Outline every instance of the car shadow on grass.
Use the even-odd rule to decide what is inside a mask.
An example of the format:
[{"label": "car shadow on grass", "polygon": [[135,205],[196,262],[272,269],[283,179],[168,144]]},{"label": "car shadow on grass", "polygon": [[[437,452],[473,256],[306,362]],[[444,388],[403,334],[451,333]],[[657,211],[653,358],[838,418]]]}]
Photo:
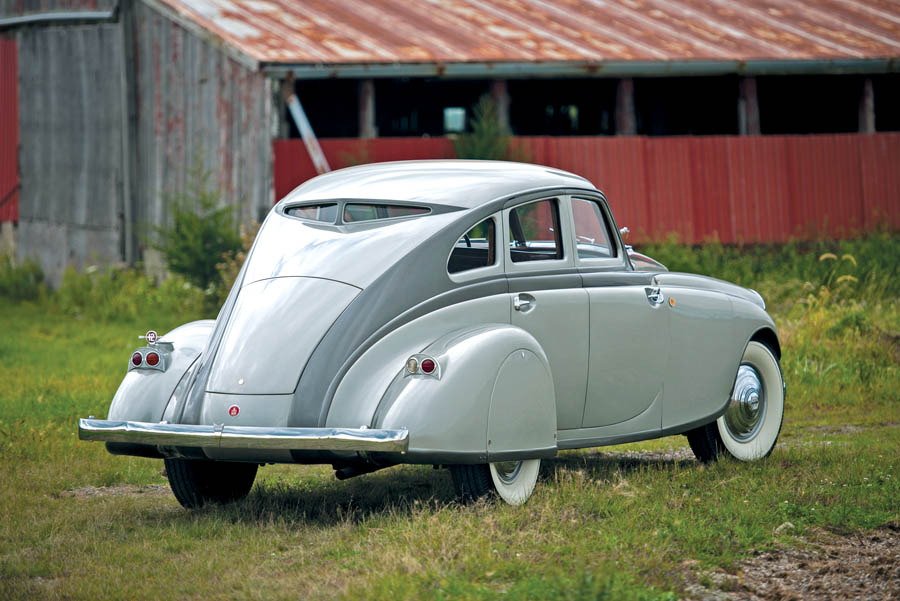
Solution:
[{"label": "car shadow on grass", "polygon": [[[341,523],[361,523],[375,516],[392,515],[410,515],[426,509],[435,510],[459,505],[448,469],[435,470],[427,466],[399,466],[344,481],[319,478],[294,478],[263,479],[256,484],[247,498],[231,505],[206,507],[195,511],[194,515],[224,513],[232,522],[263,523],[276,519],[285,522],[329,526]],[[594,480],[611,481],[636,471],[673,469],[676,465],[697,466],[692,455],[688,457],[676,453],[636,452],[573,452],[543,461],[538,484],[553,479],[558,471],[580,471]]]},{"label": "car shadow on grass", "polygon": [[671,470],[677,466],[692,467],[701,466],[688,449],[677,449],[673,451],[659,452],[655,451],[624,451],[563,452],[554,458],[542,461],[541,472],[541,479],[553,478],[558,470],[573,471],[580,471],[592,479],[602,481],[611,481],[634,472]]},{"label": "car shadow on grass", "polygon": [[257,482],[247,499],[228,505],[206,507],[194,512],[198,514],[224,512],[232,521],[245,523],[266,522],[275,519],[290,523],[314,523],[323,527],[342,523],[361,523],[376,515],[410,515],[426,508],[434,509],[457,503],[449,472],[445,470],[434,470],[429,466],[400,466],[347,480],[282,478]]}]

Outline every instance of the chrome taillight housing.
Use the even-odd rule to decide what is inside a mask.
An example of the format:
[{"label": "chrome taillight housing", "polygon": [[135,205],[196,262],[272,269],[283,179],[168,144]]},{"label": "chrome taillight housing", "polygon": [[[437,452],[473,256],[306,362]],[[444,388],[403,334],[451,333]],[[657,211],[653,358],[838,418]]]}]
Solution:
[{"label": "chrome taillight housing", "polygon": [[409,357],[406,362],[405,371],[405,376],[420,375],[430,376],[440,380],[441,374],[441,366],[437,359],[429,355],[417,354]]},{"label": "chrome taillight housing", "polygon": [[137,349],[132,353],[129,361],[128,370],[143,369],[149,369],[165,372],[171,359],[171,354],[173,347],[172,343],[158,341],[158,336],[156,332],[151,330],[146,335],[138,337],[148,341],[148,345]]}]

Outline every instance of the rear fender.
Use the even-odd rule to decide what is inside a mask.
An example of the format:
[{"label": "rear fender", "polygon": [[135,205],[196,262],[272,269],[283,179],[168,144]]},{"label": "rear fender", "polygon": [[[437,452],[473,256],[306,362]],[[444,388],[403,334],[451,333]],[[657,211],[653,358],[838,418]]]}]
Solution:
[{"label": "rear fender", "polygon": [[167,355],[166,371],[151,369],[133,369],[128,372],[119,387],[111,403],[107,419],[146,422],[159,422],[176,387],[199,356],[211,333],[215,322],[211,320],[201,320],[182,325],[158,339],[162,350],[171,343],[172,349]]},{"label": "rear fender", "polygon": [[407,428],[410,433],[410,445],[405,456],[391,457],[393,461],[416,463],[482,463],[493,461],[555,456],[556,452],[556,410],[553,380],[547,357],[537,341],[522,329],[505,324],[490,324],[452,332],[429,345],[421,354],[435,358],[439,365],[439,377],[423,374],[408,374],[404,368],[391,383],[377,408],[371,426],[377,428]]}]

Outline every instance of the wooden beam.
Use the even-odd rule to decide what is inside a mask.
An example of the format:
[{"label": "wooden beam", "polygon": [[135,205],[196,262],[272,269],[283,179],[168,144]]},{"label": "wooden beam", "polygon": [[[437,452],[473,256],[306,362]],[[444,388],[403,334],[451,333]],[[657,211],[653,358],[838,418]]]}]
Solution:
[{"label": "wooden beam", "polygon": [[859,104],[859,124],[858,129],[859,133],[875,133],[876,130],[875,123],[874,92],[871,77],[864,77]]},{"label": "wooden beam", "polygon": [[371,79],[364,79],[359,82],[359,111],[358,115],[359,131],[359,137],[362,139],[369,139],[377,137],[377,130],[375,114],[375,96],[374,81]]},{"label": "wooden beam", "polygon": [[498,119],[501,126],[507,131],[511,131],[509,117],[509,110],[510,98],[508,93],[507,82],[505,79],[496,79],[491,82],[490,90],[491,96],[496,106]]},{"label": "wooden beam", "polygon": [[137,224],[137,141],[137,113],[134,44],[134,26],[133,5],[129,2],[123,2],[119,8],[119,28],[120,42],[122,49],[120,69],[121,135],[122,200],[121,211],[123,228],[120,247],[121,259],[130,265],[139,260],[137,238],[134,231]]},{"label": "wooden beam", "polygon": [[615,129],[616,135],[637,135],[636,120],[636,114],[634,98],[634,86],[632,78],[623,78],[618,81],[616,100],[615,119]]},{"label": "wooden beam", "polygon": [[738,113],[739,127],[739,135],[758,135],[761,133],[760,124],[760,117],[758,101],[756,81],[755,77],[741,77],[739,81]]}]

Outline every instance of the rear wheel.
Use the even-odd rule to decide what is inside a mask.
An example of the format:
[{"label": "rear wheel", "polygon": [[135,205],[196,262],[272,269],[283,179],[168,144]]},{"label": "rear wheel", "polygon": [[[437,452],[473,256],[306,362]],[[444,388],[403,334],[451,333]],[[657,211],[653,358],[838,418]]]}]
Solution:
[{"label": "rear wheel", "polygon": [[535,486],[540,466],[540,459],[473,465],[456,465],[450,466],[452,477],[458,494],[465,503],[495,494],[508,504],[517,505],[525,503],[531,495]]},{"label": "rear wheel", "polygon": [[224,462],[166,458],[165,463],[166,473],[172,490],[179,503],[186,508],[197,508],[209,503],[222,504],[232,502],[247,496],[253,484],[259,465],[252,463]]},{"label": "rear wheel", "polygon": [[696,457],[703,462],[711,462],[724,454],[745,462],[767,457],[774,448],[781,428],[784,410],[784,382],[778,359],[767,345],[752,340],[746,348],[738,371],[730,401],[725,413],[714,422],[687,432],[688,442]]}]

